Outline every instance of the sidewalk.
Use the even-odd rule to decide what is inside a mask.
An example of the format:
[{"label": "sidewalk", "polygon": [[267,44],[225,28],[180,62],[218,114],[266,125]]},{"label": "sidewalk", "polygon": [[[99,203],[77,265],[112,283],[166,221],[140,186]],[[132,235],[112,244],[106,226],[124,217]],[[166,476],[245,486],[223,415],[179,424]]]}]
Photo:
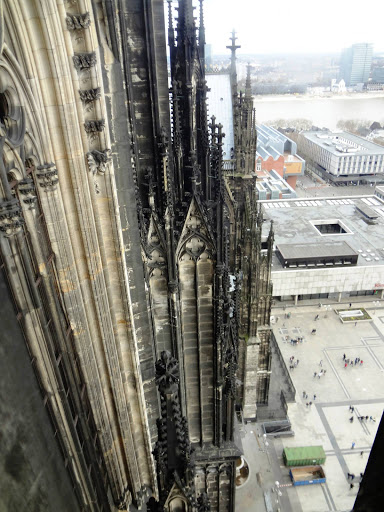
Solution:
[{"label": "sidewalk", "polygon": [[262,423],[248,423],[245,427],[243,434],[242,440],[244,452],[244,457],[248,464],[250,469],[248,481],[236,490],[236,498],[235,511],[260,512],[280,511],[289,512],[301,512],[301,508],[292,509],[290,503],[288,496],[284,487],[279,488],[281,495],[280,497],[276,491],[276,482],[290,486],[290,482],[288,477],[282,473],[280,466],[282,459],[276,451],[276,443],[282,451],[280,442],[269,438],[265,439],[263,435]]}]

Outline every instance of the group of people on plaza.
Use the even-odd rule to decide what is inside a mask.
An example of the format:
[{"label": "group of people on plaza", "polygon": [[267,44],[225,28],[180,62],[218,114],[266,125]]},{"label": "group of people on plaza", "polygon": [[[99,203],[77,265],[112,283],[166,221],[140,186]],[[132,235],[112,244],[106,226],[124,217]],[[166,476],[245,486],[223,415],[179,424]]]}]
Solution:
[{"label": "group of people on plaza", "polygon": [[348,366],[356,367],[360,366],[361,367],[363,365],[364,361],[359,358],[361,357],[355,357],[355,359],[351,358],[347,358],[345,352],[343,355],[344,369],[348,368]]},{"label": "group of people on plaza", "polygon": [[[308,393],[307,395],[306,391],[303,391],[303,399],[308,399]],[[311,406],[312,405],[312,401],[308,402],[306,402],[306,406],[307,408]],[[313,400],[315,401],[317,396],[315,393],[313,396]]]},{"label": "group of people on plaza", "polygon": [[[369,416],[368,415],[364,416],[357,416],[358,420],[362,422],[370,420],[368,421],[376,422],[376,420],[373,416]],[[349,407],[349,412],[350,412],[354,413],[355,409],[355,407],[351,405]],[[354,420],[354,416],[351,416],[349,419],[349,420],[351,424]],[[351,447],[354,448],[354,446]]]},{"label": "group of people on plaza", "polygon": [[290,362],[290,367],[289,365],[290,370],[292,370],[297,367],[300,361],[299,362],[299,358],[298,360],[297,358],[295,362],[295,356],[291,356],[289,360]]},{"label": "group of people on plaza", "polygon": [[319,365],[321,368],[322,369],[318,372],[314,372],[313,377],[315,378],[317,377],[319,379],[324,375],[326,374],[327,370],[322,367],[324,361],[320,360]]}]

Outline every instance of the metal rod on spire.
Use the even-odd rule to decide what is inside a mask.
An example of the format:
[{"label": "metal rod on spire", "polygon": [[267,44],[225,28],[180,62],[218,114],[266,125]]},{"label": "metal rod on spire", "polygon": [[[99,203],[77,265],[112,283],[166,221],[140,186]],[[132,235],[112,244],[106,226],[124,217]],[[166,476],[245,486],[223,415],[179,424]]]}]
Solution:
[{"label": "metal rod on spire", "polygon": [[172,5],[172,0],[167,0],[168,4],[168,43],[171,48],[174,47],[175,39],[175,35],[173,26]]}]

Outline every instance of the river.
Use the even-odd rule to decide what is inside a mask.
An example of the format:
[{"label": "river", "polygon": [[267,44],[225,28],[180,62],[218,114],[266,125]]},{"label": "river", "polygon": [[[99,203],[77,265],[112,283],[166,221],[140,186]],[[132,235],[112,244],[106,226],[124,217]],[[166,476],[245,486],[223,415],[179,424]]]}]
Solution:
[{"label": "river", "polygon": [[257,96],[254,100],[254,105],[256,109],[256,118],[258,124],[279,119],[287,120],[301,118],[310,120],[315,126],[335,129],[339,120],[356,119],[364,121],[368,121],[368,125],[375,121],[384,124],[384,95],[374,94],[371,96],[368,94],[358,94],[354,96],[311,97],[306,95],[296,96]]}]

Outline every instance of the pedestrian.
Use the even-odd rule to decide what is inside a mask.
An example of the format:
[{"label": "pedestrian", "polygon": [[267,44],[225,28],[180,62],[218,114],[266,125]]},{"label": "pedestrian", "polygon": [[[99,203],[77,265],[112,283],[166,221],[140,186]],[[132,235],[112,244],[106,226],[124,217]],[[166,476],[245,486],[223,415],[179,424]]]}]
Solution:
[{"label": "pedestrian", "polygon": [[278,322],[279,318],[280,317],[276,317],[276,324]]},{"label": "pedestrian", "polygon": [[344,368],[347,368],[348,364],[346,362],[344,365]]},{"label": "pedestrian", "polygon": [[350,364],[352,367],[354,363],[353,362],[352,360],[350,363]]},{"label": "pedestrian", "polygon": [[308,399],[308,394],[307,395],[306,393],[305,398]]},{"label": "pedestrian", "polygon": [[365,474],[361,472],[360,475],[361,480],[362,479],[364,475]]},{"label": "pedestrian", "polygon": [[303,398],[305,398],[306,393],[307,392],[303,391]]},{"label": "pedestrian", "polygon": [[314,320],[317,321],[319,317],[319,315],[316,315]]},{"label": "pedestrian", "polygon": [[313,397],[314,402],[316,400],[316,396],[318,395],[314,394]]},{"label": "pedestrian", "polygon": [[349,409],[350,412],[352,410],[352,406],[350,404]]},{"label": "pedestrian", "polygon": [[350,483],[350,489],[351,491],[354,487],[354,484],[352,483]]},{"label": "pedestrian", "polygon": [[368,421],[368,416],[367,417],[366,415],[365,420]]},{"label": "pedestrian", "polygon": [[297,366],[299,363],[299,359],[297,359],[296,364]]},{"label": "pedestrian", "polygon": [[357,326],[357,322],[355,322],[355,326]]},{"label": "pedestrian", "polygon": [[354,406],[351,406],[351,411],[353,414],[354,410]]},{"label": "pedestrian", "polygon": [[349,307],[350,308],[351,308],[352,304],[350,302]]},{"label": "pedestrian", "polygon": [[306,404],[306,407],[308,407],[309,403],[308,405],[308,401]]},{"label": "pedestrian", "polygon": [[358,362],[358,359],[356,356],[355,361],[355,366]]},{"label": "pedestrian", "polygon": [[352,442],[351,450],[352,448],[353,450],[355,446],[355,442]]},{"label": "pedestrian", "polygon": [[314,379],[317,375],[317,372],[314,372],[313,378],[314,376]]},{"label": "pedestrian", "polygon": [[363,457],[363,453],[365,452],[361,451],[360,453],[361,457]]},{"label": "pedestrian", "polygon": [[346,358],[346,354],[344,352],[343,356],[343,360],[344,362]]},{"label": "pedestrian", "polygon": [[353,481],[355,477],[355,475],[353,474],[351,474],[351,480]]},{"label": "pedestrian", "polygon": [[309,403],[309,406],[313,405],[312,404],[311,400]]},{"label": "pedestrian", "polygon": [[347,475],[348,480],[352,475],[348,472]]},{"label": "pedestrian", "polygon": [[319,364],[322,368],[322,360],[320,360]]},{"label": "pedestrian", "polygon": [[360,365],[363,365],[363,360],[360,360]]},{"label": "pedestrian", "polygon": [[354,416],[350,417],[349,421],[352,423],[354,421],[354,417],[352,417]]},{"label": "pedestrian", "polygon": [[323,372],[324,376],[326,372],[328,370],[324,369]]}]

